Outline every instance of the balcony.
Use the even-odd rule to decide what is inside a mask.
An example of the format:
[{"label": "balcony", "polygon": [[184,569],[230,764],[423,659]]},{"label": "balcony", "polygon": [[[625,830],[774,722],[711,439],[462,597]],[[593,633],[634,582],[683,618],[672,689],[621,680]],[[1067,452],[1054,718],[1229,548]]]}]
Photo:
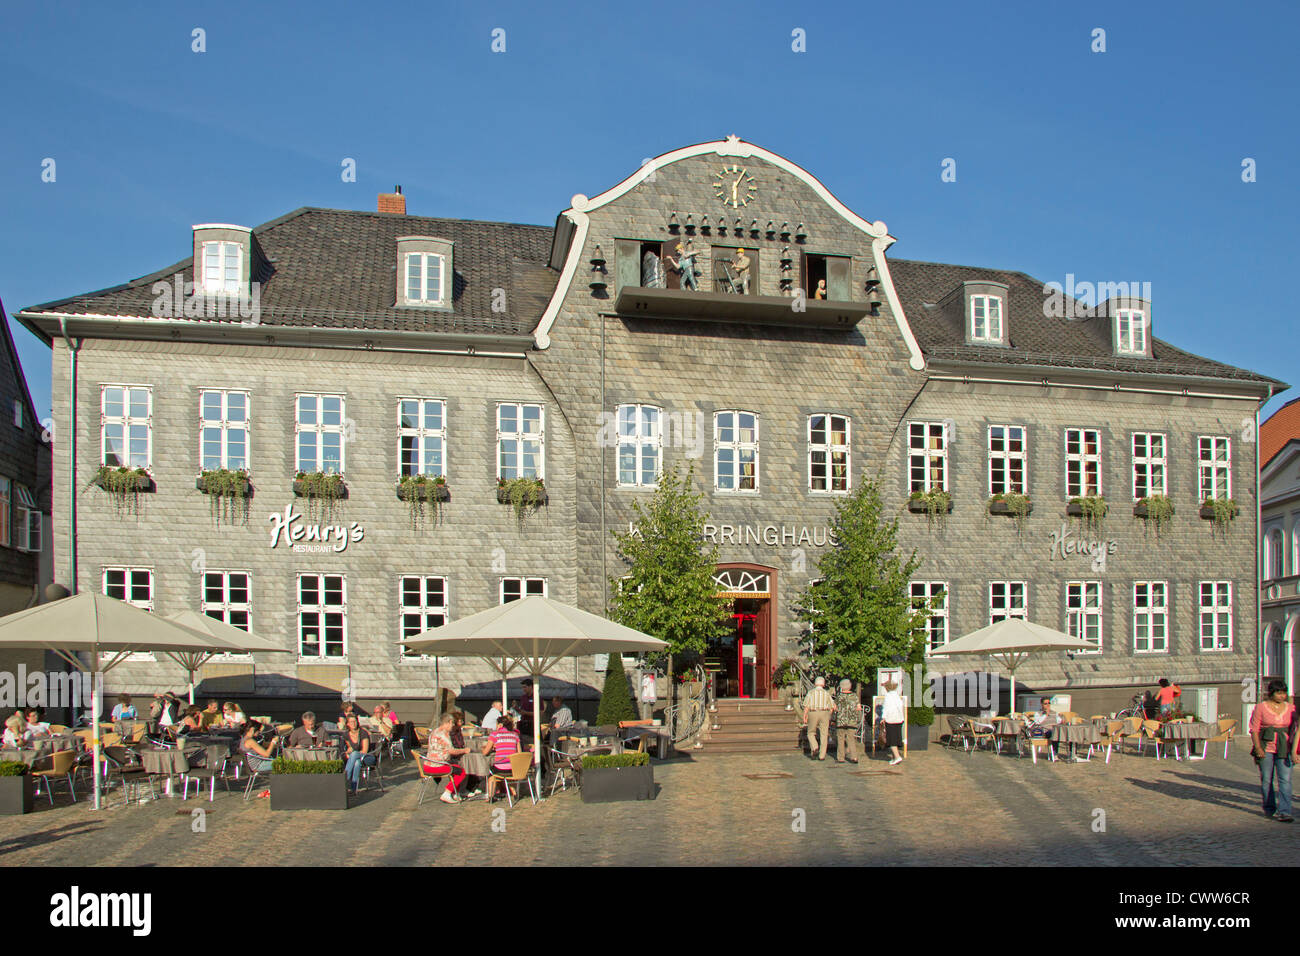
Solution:
[{"label": "balcony", "polygon": [[620,316],[686,321],[707,321],[733,324],[760,325],[851,331],[870,311],[870,306],[863,302],[804,300],[805,311],[797,311],[791,307],[795,300],[786,296],[745,295],[644,287],[627,285],[618,291],[614,309]]}]

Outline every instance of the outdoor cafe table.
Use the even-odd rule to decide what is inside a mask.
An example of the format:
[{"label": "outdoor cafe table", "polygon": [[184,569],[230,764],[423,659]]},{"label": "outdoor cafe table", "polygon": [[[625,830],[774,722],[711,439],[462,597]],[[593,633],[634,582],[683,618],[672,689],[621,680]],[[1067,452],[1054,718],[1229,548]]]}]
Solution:
[{"label": "outdoor cafe table", "polygon": [[81,738],[69,734],[35,738],[29,742],[30,746],[22,748],[6,748],[0,752],[0,759],[24,762],[30,764],[33,760],[58,752],[70,750],[76,751],[81,749]]},{"label": "outdoor cafe table", "polygon": [[1206,722],[1192,722],[1172,721],[1164,724],[1161,731],[1162,737],[1168,742],[1186,742],[1189,755],[1195,754],[1195,740],[1207,740],[1217,734],[1218,730],[1217,725]]},{"label": "outdoor cafe table", "polygon": [[1056,744],[1069,743],[1071,748],[1072,757],[1078,744],[1095,744],[1100,742],[1100,733],[1097,727],[1090,723],[1083,723],[1073,724],[1059,723],[1050,730],[1050,740]]}]

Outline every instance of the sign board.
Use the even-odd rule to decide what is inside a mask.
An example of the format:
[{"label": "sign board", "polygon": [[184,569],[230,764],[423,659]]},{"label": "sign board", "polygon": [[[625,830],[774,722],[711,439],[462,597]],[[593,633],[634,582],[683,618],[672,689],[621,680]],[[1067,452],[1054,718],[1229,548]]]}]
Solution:
[{"label": "sign board", "polygon": [[905,673],[902,667],[896,668],[879,668],[877,672],[877,678],[876,695],[883,697],[885,692],[884,684],[891,680],[898,685],[900,689],[905,687]]},{"label": "sign board", "polygon": [[593,661],[594,671],[605,673],[608,669],[609,653],[602,654],[593,654]]}]

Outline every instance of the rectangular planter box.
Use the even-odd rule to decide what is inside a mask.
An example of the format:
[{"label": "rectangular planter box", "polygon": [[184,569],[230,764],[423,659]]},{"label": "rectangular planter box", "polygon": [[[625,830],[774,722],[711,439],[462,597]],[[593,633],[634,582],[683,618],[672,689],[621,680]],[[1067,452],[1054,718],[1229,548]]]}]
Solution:
[{"label": "rectangular planter box", "polygon": [[918,750],[927,750],[931,727],[930,725],[923,726],[908,724],[907,745],[909,751]]},{"label": "rectangular planter box", "polygon": [[[426,501],[434,499],[443,502],[449,501],[451,497],[449,487],[445,484],[436,484],[427,482],[422,485],[415,485],[415,496],[417,500]],[[402,495],[400,484],[394,487],[397,499],[405,501]]]},{"label": "rectangular planter box", "polygon": [[[156,491],[156,484],[150,475],[137,475],[135,481],[134,491],[138,493],[151,493]],[[104,488],[104,484],[97,479],[93,483],[99,487]]]},{"label": "rectangular planter box", "polygon": [[[989,514],[996,515],[1015,516],[1006,501],[991,501],[988,506]],[[1032,502],[1027,504],[1025,515],[1031,514],[1033,509]]]},{"label": "rectangular planter box", "polygon": [[581,779],[581,798],[583,803],[611,802],[655,799],[655,788],[652,765],[636,767],[583,769]]},{"label": "rectangular planter box", "polygon": [[[925,502],[920,500],[909,498],[907,504],[908,511],[915,514],[928,514],[929,510]],[[952,503],[950,500],[946,509],[940,509],[938,513],[943,514],[951,513],[952,509]]]},{"label": "rectangular planter box", "polygon": [[347,795],[346,779],[344,773],[320,774],[270,774],[271,810],[328,810],[347,809]]},{"label": "rectangular planter box", "polygon": [[[511,503],[504,489],[498,488],[496,491],[496,498],[499,503],[506,504]],[[537,506],[547,505],[549,500],[547,491],[543,488],[538,495]]]},{"label": "rectangular planter box", "polygon": [[9,777],[0,777],[0,814],[23,814],[31,812],[33,803],[33,793],[32,778],[30,774],[25,774],[21,776]]},{"label": "rectangular planter box", "polygon": [[[1215,517],[1215,512],[1213,506],[1202,504],[1199,509],[1199,517],[1206,520],[1213,520]],[[1239,514],[1239,507],[1232,510],[1233,517]]]},{"label": "rectangular planter box", "polygon": [[[300,479],[293,480],[293,492],[296,497],[307,497],[307,486],[306,482]],[[341,482],[337,499],[342,500],[348,498],[348,488],[345,482]]]},{"label": "rectangular planter box", "polygon": [[1148,503],[1144,501],[1137,501],[1133,507],[1133,516],[1140,518],[1150,518],[1150,515]]},{"label": "rectangular planter box", "polygon": [[[253,494],[253,490],[248,479],[246,478],[239,482],[242,497],[252,498]],[[198,491],[204,493],[209,493],[204,477],[201,475],[196,476],[195,486]]]}]

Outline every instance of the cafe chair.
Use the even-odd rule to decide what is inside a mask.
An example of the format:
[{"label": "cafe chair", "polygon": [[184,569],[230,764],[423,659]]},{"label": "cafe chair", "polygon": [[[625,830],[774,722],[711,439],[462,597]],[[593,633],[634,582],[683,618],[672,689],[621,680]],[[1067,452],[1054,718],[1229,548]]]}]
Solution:
[{"label": "cafe chair", "polygon": [[361,769],[362,782],[370,781],[373,777],[373,782],[377,783],[378,787],[381,792],[386,792],[382,771],[380,766],[382,757],[373,743],[369,753],[375,757],[374,763],[370,765],[363,763]]},{"label": "cafe chair", "polygon": [[273,762],[272,758],[245,752],[243,756],[243,764],[248,773],[248,778],[244,793],[244,801],[249,801],[253,794],[258,778],[262,776],[269,776]]},{"label": "cafe chair", "polygon": [[[45,781],[45,791],[51,806],[53,806],[53,784],[60,776],[66,780],[73,802],[76,802],[75,788],[73,778],[77,755],[72,749],[37,758],[30,774],[36,779],[37,785],[36,795],[39,795],[39,788],[42,780]],[[49,761],[50,767],[36,770],[35,764]]]},{"label": "cafe chair", "polygon": [[970,718],[959,715],[950,715],[946,717],[950,732],[947,745],[954,750],[959,743],[964,751],[968,751],[972,743],[970,731]]},{"label": "cafe chair", "polygon": [[1033,763],[1036,765],[1037,759],[1037,753],[1041,750],[1046,750],[1048,759],[1051,761],[1057,760],[1056,754],[1052,747],[1052,743],[1049,737],[1035,737],[1030,735],[1026,732],[1021,739],[1028,745]]},{"label": "cafe chair", "polygon": [[128,748],[119,744],[103,747],[103,755],[105,759],[106,775],[111,781],[115,777],[123,789],[124,807],[133,801],[141,786],[148,784],[151,796],[157,797],[153,778],[147,774],[137,755]]},{"label": "cafe chair", "polygon": [[493,767],[491,778],[501,781],[505,788],[509,807],[513,810],[514,802],[511,791],[512,784],[517,788],[522,784],[527,783],[533,805],[537,804],[537,796],[535,792],[532,777],[529,772],[532,766],[532,754],[527,752],[510,754],[511,769],[508,775],[502,770]]},{"label": "cafe chair", "polygon": [[421,805],[425,795],[427,786],[431,781],[437,790],[444,781],[451,776],[451,768],[437,773],[426,770],[423,758],[417,757],[415,764],[419,774],[420,786],[419,798],[417,802],[417,808]]},{"label": "cafe chair", "polygon": [[549,753],[553,774],[551,794],[553,797],[557,789],[567,791],[568,784],[571,780],[576,786],[580,786],[580,778],[582,762],[582,756],[551,748]]},{"label": "cafe chair", "polygon": [[[1162,733],[1163,726],[1160,721],[1147,719],[1142,721],[1142,749],[1145,750],[1145,744],[1148,739],[1154,744],[1156,757],[1160,760],[1162,748],[1167,749],[1168,745]],[[1177,750],[1175,746],[1175,756],[1177,756]]]},{"label": "cafe chair", "polygon": [[969,727],[969,732],[972,744],[971,754],[979,748],[982,741],[987,748],[996,751],[997,743],[994,727],[990,722],[971,720]]},{"label": "cafe chair", "polygon": [[1204,741],[1205,747],[1201,755],[1192,757],[1188,759],[1204,760],[1208,753],[1210,744],[1222,742],[1224,746],[1224,758],[1226,759],[1228,755],[1229,744],[1233,738],[1238,721],[1232,718],[1221,718],[1217,721],[1218,733]]},{"label": "cafe chair", "polygon": [[1105,763],[1108,764],[1112,751],[1118,747],[1122,753],[1122,744],[1124,737],[1124,722],[1120,720],[1107,721],[1105,729],[1100,732],[1098,744],[1089,745],[1098,749],[1105,748],[1106,754]]},{"label": "cafe chair", "polygon": [[[210,785],[209,802],[213,802],[215,797],[215,783],[217,778],[221,777],[228,792],[230,791],[229,777],[225,773],[226,761],[224,758],[220,767],[211,766],[195,767],[191,766],[189,770],[181,776],[182,792],[182,800],[187,799],[190,782],[194,782],[196,789],[196,798],[200,795],[203,780],[208,780]],[[205,764],[210,756],[209,752],[205,756]]]}]

